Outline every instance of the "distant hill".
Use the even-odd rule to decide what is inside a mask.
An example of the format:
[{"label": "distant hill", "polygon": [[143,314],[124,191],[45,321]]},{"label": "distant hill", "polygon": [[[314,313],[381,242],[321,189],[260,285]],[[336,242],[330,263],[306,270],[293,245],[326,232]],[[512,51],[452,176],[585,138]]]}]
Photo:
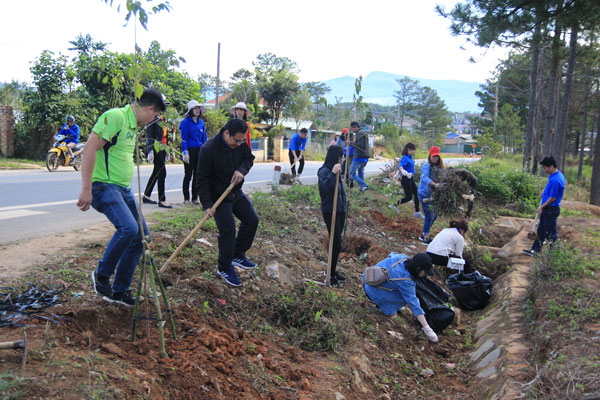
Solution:
[{"label": "distant hill", "polygon": [[[479,98],[475,95],[475,91],[480,89],[480,82],[467,82],[455,80],[435,80],[409,77],[417,81],[422,86],[428,86],[437,91],[441,99],[444,100],[448,108],[452,112],[464,112],[469,111],[474,112],[481,111],[478,105]],[[404,77],[404,75],[398,75],[379,71],[375,71],[363,77],[361,94],[365,102],[372,103],[378,103],[384,105],[392,105],[396,104],[396,99],[392,96],[399,87],[395,80]],[[355,77],[345,76],[324,81],[332,90],[326,97],[328,102],[332,104],[335,103],[335,97],[342,97],[342,102],[351,102],[354,91],[354,87]]]}]

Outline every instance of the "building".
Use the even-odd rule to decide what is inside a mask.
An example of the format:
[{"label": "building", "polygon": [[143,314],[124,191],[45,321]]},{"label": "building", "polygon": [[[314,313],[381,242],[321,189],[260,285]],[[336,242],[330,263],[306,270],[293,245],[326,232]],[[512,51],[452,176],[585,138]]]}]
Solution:
[{"label": "building", "polygon": [[481,152],[481,149],[477,145],[475,141],[471,135],[454,133],[455,132],[448,132],[443,140],[444,146],[441,153],[462,154],[469,154]]}]

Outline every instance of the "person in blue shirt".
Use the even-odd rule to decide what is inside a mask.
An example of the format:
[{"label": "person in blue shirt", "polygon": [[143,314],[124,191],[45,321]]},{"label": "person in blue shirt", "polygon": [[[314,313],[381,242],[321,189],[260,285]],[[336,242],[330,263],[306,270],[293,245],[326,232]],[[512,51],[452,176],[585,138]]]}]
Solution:
[{"label": "person in blue shirt", "polygon": [[417,254],[411,258],[405,255],[392,252],[386,258],[375,265],[388,270],[389,280],[378,286],[373,286],[365,284],[365,278],[363,273],[363,287],[368,298],[385,314],[390,316],[394,315],[405,306],[408,305],[413,314],[421,325],[423,331],[431,342],[437,342],[438,338],[434,331],[427,323],[424,312],[416,295],[416,284],[415,279],[421,278],[427,275],[434,276],[432,261],[429,255],[422,253]]},{"label": "person in blue shirt", "polygon": [[540,163],[543,172],[548,175],[548,181],[544,189],[540,195],[541,199],[541,204],[536,211],[539,215],[539,222],[537,230],[537,240],[535,240],[530,250],[523,250],[526,254],[534,256],[540,252],[545,240],[553,242],[557,240],[557,220],[560,213],[560,207],[564,192],[565,184],[565,177],[558,169],[554,157],[549,156],[542,159]]},{"label": "person in blue shirt", "polygon": [[298,178],[302,174],[305,163],[304,154],[306,144],[307,140],[308,131],[306,128],[302,128],[299,133],[295,134],[290,141],[289,148],[289,157],[291,165],[291,169],[292,177],[296,177],[296,163],[299,163],[298,174]]},{"label": "person in blue shirt", "polygon": [[[184,167],[183,191],[184,201],[186,205],[193,204],[198,205],[200,203],[198,199],[197,178],[199,165],[198,162],[198,157],[202,146],[207,140],[205,124],[201,117],[205,113],[206,108],[195,100],[191,100],[187,105],[187,109],[186,116],[180,124],[181,140],[181,146],[183,155]],[[192,191],[191,204],[190,202],[189,185],[192,179]]]},{"label": "person in blue shirt", "polygon": [[421,178],[417,194],[423,210],[425,218],[424,217],[423,231],[419,238],[425,245],[431,243],[430,234],[430,230],[437,217],[430,202],[431,191],[440,183],[435,182],[436,169],[444,167],[443,161],[440,155],[440,149],[436,146],[432,146],[429,150],[428,162],[424,163],[421,170]]},{"label": "person in blue shirt", "polygon": [[66,123],[62,127],[58,134],[65,135],[65,142],[69,151],[71,159],[73,156],[72,149],[76,147],[79,139],[79,128],[77,124],[75,124],[75,118],[71,115],[66,116]]},{"label": "person in blue shirt", "polygon": [[402,157],[398,166],[398,170],[394,176],[394,181],[397,182],[400,177],[400,183],[404,190],[405,196],[396,203],[399,205],[412,201],[414,202],[414,207],[415,211],[413,216],[420,218],[424,218],[424,215],[420,213],[419,206],[419,201],[417,193],[417,187],[414,179],[415,167],[414,169],[415,161],[412,159],[416,151],[416,147],[413,143],[409,142],[405,146],[402,152]]}]

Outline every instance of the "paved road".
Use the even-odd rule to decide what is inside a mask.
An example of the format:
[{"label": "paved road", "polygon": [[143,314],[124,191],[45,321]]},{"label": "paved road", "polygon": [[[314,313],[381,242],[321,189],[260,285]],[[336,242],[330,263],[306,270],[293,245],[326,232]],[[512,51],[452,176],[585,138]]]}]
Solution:
[{"label": "paved road", "polygon": [[[51,239],[54,234],[84,228],[106,220],[104,216],[92,209],[82,213],[75,205],[81,186],[80,173],[71,169],[61,167],[58,171],[51,173],[46,170],[24,170],[0,172],[0,245],[22,240],[46,236]],[[183,178],[183,165],[167,165],[166,189],[168,201],[177,204],[183,201],[181,186]],[[255,164],[246,178],[245,187],[266,187],[272,180],[275,163]],[[316,173],[322,162],[307,162],[301,180],[305,184],[316,183]],[[372,161],[367,164],[366,175],[372,175],[378,173],[385,163],[384,161]],[[152,171],[152,166],[142,166],[140,170],[142,189],[144,188]],[[159,209],[156,205],[143,205],[144,215]],[[445,160],[446,165],[458,162],[472,162],[472,159],[458,159],[456,160]],[[137,193],[137,179],[135,175],[131,185]],[[156,199],[156,188],[152,198]],[[290,168],[287,164],[282,169]]]}]

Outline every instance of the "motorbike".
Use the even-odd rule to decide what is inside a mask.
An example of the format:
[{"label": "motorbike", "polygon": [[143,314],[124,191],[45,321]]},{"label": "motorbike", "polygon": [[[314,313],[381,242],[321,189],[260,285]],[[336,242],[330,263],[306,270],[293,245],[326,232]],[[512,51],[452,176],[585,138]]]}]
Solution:
[{"label": "motorbike", "polygon": [[69,150],[65,141],[67,135],[58,134],[53,137],[55,141],[52,148],[48,152],[46,159],[46,166],[49,171],[53,172],[57,170],[59,166],[72,166],[76,171],[80,170],[82,154],[85,143],[78,143],[75,148],[72,149],[73,157],[70,156]]}]

